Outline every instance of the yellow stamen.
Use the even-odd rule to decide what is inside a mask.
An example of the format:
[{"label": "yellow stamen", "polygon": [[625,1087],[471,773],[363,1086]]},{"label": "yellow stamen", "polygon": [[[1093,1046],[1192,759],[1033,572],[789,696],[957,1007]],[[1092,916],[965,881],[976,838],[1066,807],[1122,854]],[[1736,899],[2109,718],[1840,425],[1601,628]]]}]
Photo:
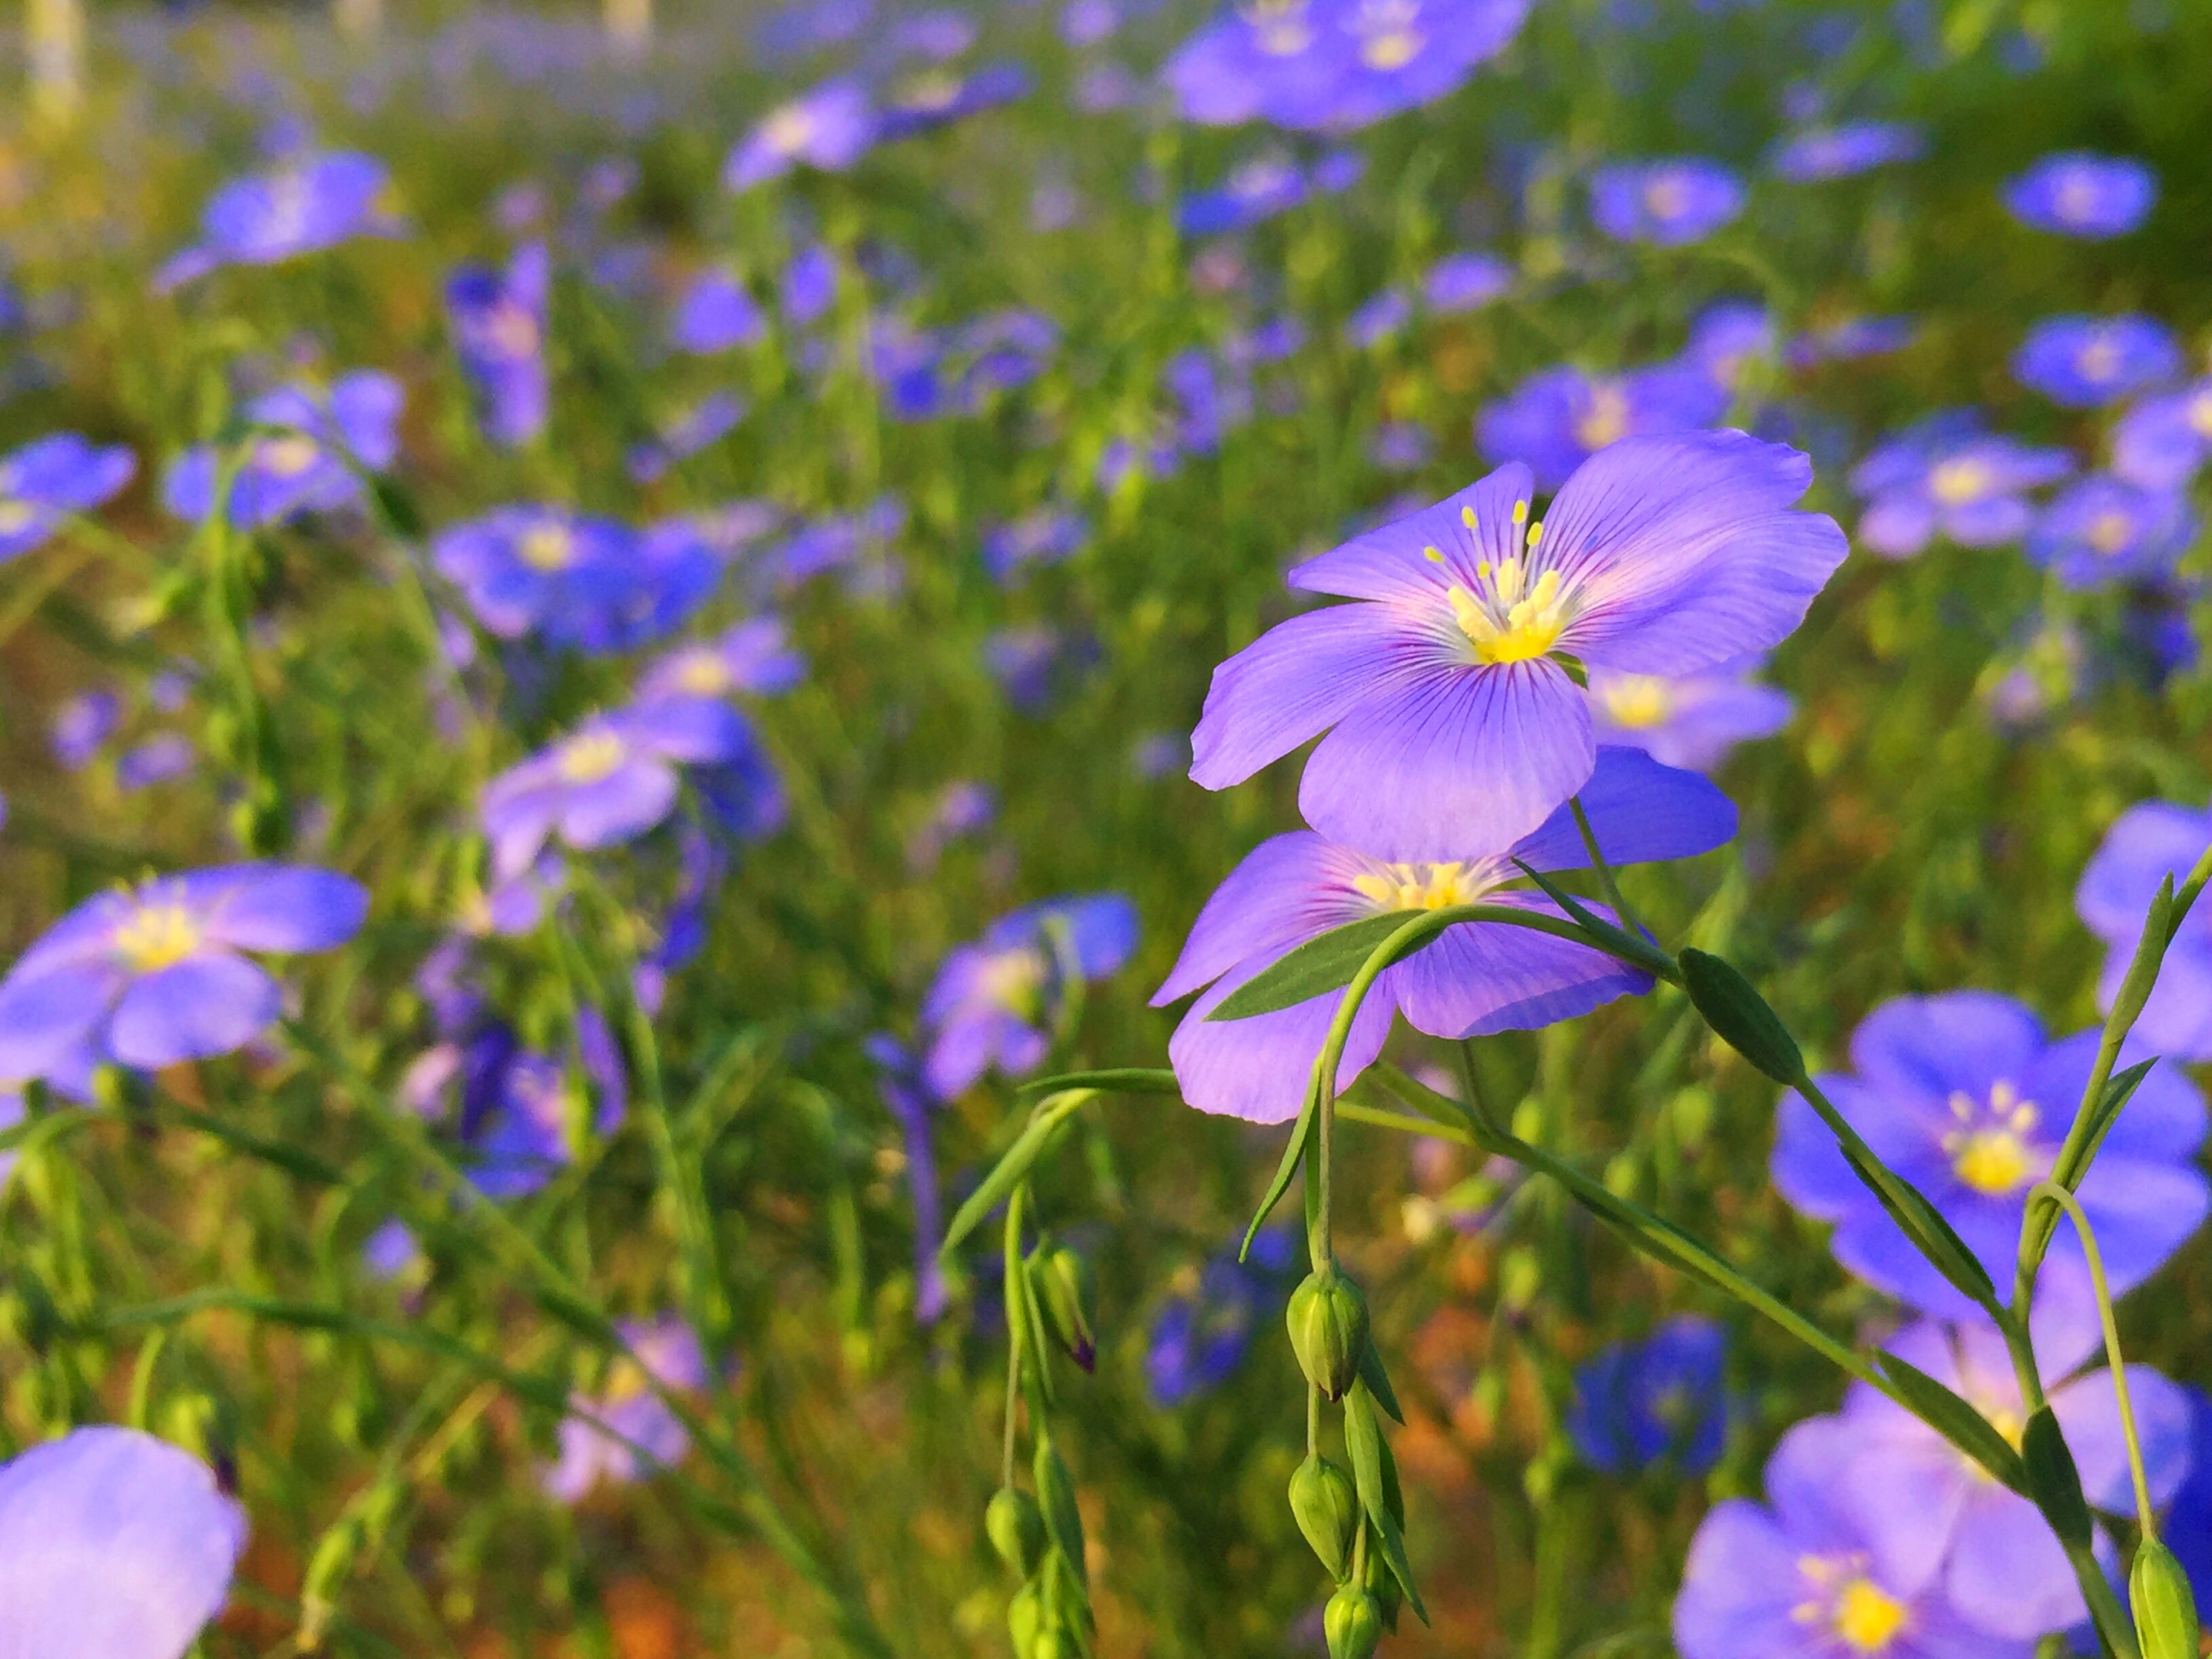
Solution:
[{"label": "yellow stamen", "polygon": [[320,451],[314,441],[303,435],[295,434],[264,441],[257,447],[256,459],[262,470],[277,477],[295,477],[307,471],[319,458]]},{"label": "yellow stamen", "polygon": [[574,538],[567,526],[556,521],[547,521],[533,526],[519,538],[516,552],[524,562],[536,569],[549,573],[567,568],[575,557]]},{"label": "yellow stamen", "polygon": [[1658,676],[1625,674],[1606,678],[1594,688],[1604,714],[1613,725],[1628,730],[1649,730],[1662,725],[1673,714],[1675,702],[1673,683]]},{"label": "yellow stamen", "polygon": [[[1548,653],[1557,643],[1571,619],[1562,599],[1560,578],[1556,571],[1545,570],[1523,598],[1524,572],[1518,561],[1508,560],[1495,571],[1492,603],[1487,606],[1456,583],[1446,592],[1458,625],[1470,641],[1478,662],[1492,665],[1534,659]],[[1494,612],[1500,603],[1506,607],[1502,622]]]},{"label": "yellow stamen", "polygon": [[2115,509],[2100,514],[2088,527],[2086,538],[2093,551],[2106,556],[2116,556],[2124,550],[2131,538],[2133,522],[2125,513]]},{"label": "yellow stamen", "polygon": [[1858,1652],[1874,1654],[1885,1650],[1906,1624],[1908,1616],[1905,1604],[1863,1577],[1848,1583],[1834,1604],[1832,1620],[1835,1632],[1844,1643]]},{"label": "yellow stamen", "polygon": [[1441,909],[1472,902],[1492,884],[1481,879],[1473,866],[1462,862],[1421,865],[1399,864],[1387,866],[1387,872],[1371,872],[1353,877],[1352,886],[1385,911]]},{"label": "yellow stamen", "polygon": [[1608,447],[1628,434],[1630,410],[1626,397],[1618,386],[1601,383],[1592,389],[1589,406],[1575,422],[1574,435],[1582,447],[1593,453]]},{"label": "yellow stamen", "polygon": [[580,785],[597,782],[611,775],[628,756],[627,746],[620,738],[611,732],[602,731],[583,732],[568,740],[560,749],[556,769],[565,782]]},{"label": "yellow stamen", "polygon": [[29,527],[37,517],[37,509],[27,502],[9,498],[0,498],[0,536],[14,535]]},{"label": "yellow stamen", "polygon": [[1990,492],[1996,482],[1992,471],[1984,462],[1969,456],[1948,459],[1934,468],[1929,475],[1928,488],[1936,501],[1946,506],[1962,506],[1978,500]]},{"label": "yellow stamen", "polygon": [[113,949],[136,974],[150,974],[185,960],[199,950],[201,933],[195,921],[179,903],[156,902],[139,905],[115,927],[111,939]]},{"label": "yellow stamen", "polygon": [[730,689],[730,678],[726,666],[720,656],[710,650],[702,649],[686,653],[680,664],[676,677],[678,684],[685,691],[700,696],[717,695]]}]

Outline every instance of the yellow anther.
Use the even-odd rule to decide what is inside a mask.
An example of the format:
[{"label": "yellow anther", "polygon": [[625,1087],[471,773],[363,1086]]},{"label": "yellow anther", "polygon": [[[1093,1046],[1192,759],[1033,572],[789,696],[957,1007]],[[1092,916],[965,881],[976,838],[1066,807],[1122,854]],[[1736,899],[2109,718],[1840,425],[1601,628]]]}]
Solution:
[{"label": "yellow anther", "polygon": [[1478,527],[1476,516],[1471,506],[1463,506],[1461,512],[1461,518],[1464,526],[1471,533],[1476,532]]},{"label": "yellow anther", "polygon": [[1512,521],[1516,527],[1524,525],[1528,520],[1530,504],[1525,500],[1516,501],[1512,511]]},{"label": "yellow anther", "polygon": [[1834,1604],[1833,1624],[1836,1633],[1848,1646],[1862,1653],[1875,1654],[1885,1651],[1907,1622],[1907,1610],[1904,1603],[1863,1577],[1848,1583]]},{"label": "yellow anther", "polygon": [[197,923],[179,903],[158,902],[139,905],[115,927],[112,936],[112,947],[135,973],[149,975],[185,960],[198,950],[202,938]]},{"label": "yellow anther", "polygon": [[579,785],[597,782],[611,775],[627,757],[627,749],[623,740],[611,732],[586,732],[568,739],[560,749],[556,768],[563,781]]},{"label": "yellow anther", "polygon": [[1423,556],[1429,562],[1440,564],[1445,562],[1445,556],[1436,546],[1431,545],[1423,549]]}]

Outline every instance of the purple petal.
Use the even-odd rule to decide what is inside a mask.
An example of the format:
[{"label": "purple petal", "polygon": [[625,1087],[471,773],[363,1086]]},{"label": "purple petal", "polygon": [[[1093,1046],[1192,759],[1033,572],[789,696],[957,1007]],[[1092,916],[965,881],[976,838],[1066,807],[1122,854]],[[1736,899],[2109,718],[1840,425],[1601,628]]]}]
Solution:
[{"label": "purple petal", "polygon": [[1990,1483],[1973,1494],[1959,1526],[1947,1581],[1951,1600],[1961,1615],[1989,1632],[2027,1641],[2085,1620],[2088,1613],[2061,1544],[2030,1502]]},{"label": "purple petal", "polygon": [[[1725,843],[1736,834],[1738,817],[1734,803],[1705,777],[1657,762],[1639,749],[1603,744],[1596,749],[1593,773],[1577,794],[1607,862],[1614,866],[1695,856]],[[1562,805],[1538,830],[1512,848],[1514,857],[1546,872],[1588,868],[1590,860],[1571,808]]]},{"label": "purple petal", "polygon": [[1300,943],[1373,911],[1375,903],[1352,886],[1352,879],[1367,869],[1366,861],[1309,830],[1273,836],[1245,857],[1204,904],[1172,971],[1151,1000],[1161,1007],[1214,980],[1242,962],[1272,962]]},{"label": "purple petal", "polygon": [[599,848],[627,842],[663,821],[674,803],[678,786],[674,770],[663,762],[635,756],[595,782],[569,791],[561,804],[560,822],[562,837],[577,849]]},{"label": "purple petal", "polygon": [[2044,1045],[2042,1026],[2032,1012],[2013,1000],[1991,993],[1969,990],[1925,997],[1899,997],[1875,1009],[1855,1030],[1850,1049],[1854,1069],[1863,1079],[1881,1090],[1915,1094],[1940,1102],[1957,1089],[1979,1097],[1996,1079],[2023,1078]]},{"label": "purple petal", "polygon": [[210,942],[245,950],[295,953],[331,949],[354,937],[366,915],[369,896],[359,883],[335,872],[307,866],[240,866],[239,879],[212,906],[203,926]]},{"label": "purple petal", "polygon": [[[2049,1398],[2080,1474],[2085,1496],[2094,1508],[2118,1513],[2133,1513],[2134,1503],[2131,1474],[2111,1370],[2100,1367],[2051,1392]],[[2167,1504],[2191,1472],[2192,1410],[2190,1391],[2143,1364],[2129,1364],[2127,1379],[2147,1480],[2154,1504]]]},{"label": "purple petal", "polygon": [[[1496,564],[1521,553],[1515,509],[1525,511],[1534,492],[1529,468],[1517,462],[1502,467],[1441,502],[1378,528],[1291,569],[1287,580],[1294,588],[1352,598],[1395,601],[1420,608],[1449,609],[1446,591],[1454,583],[1476,589],[1475,565],[1486,559]],[[1476,521],[1470,538],[1462,514],[1471,513]],[[1432,549],[1446,556],[1441,563],[1426,556]]]},{"label": "purple petal", "polygon": [[109,963],[100,961],[64,965],[27,976],[19,969],[0,983],[0,1077],[18,1080],[43,1078],[88,1040],[121,992],[125,975]]},{"label": "purple petal", "polygon": [[650,751],[683,763],[701,763],[728,760],[749,746],[751,733],[742,714],[726,702],[712,698],[678,697],[655,701],[625,711],[618,719],[621,735]]},{"label": "purple petal", "polygon": [[1729,1499],[1715,1506],[1700,1526],[1691,1547],[1671,1619],[1674,1644],[1685,1659],[1785,1659],[1805,1651],[1803,1626],[1794,1615],[1804,1587],[1798,1564],[1803,1549],[1765,1510],[1743,1499]]},{"label": "purple petal", "polygon": [[[1197,1000],[1170,1040],[1170,1057],[1186,1102],[1200,1109],[1261,1123],[1288,1122],[1298,1115],[1312,1073],[1343,993],[1332,993],[1290,1008],[1241,1020],[1211,1022],[1206,1014],[1266,963],[1256,961],[1241,965]],[[1353,1021],[1339,1066],[1338,1088],[1344,1088],[1379,1056],[1394,1018],[1396,969],[1379,977]]]},{"label": "purple petal", "polygon": [[124,992],[107,1030],[106,1045],[112,1058],[121,1063],[152,1071],[182,1060],[212,1057],[234,1050],[270,1026],[281,1009],[279,987],[264,970],[246,959],[228,954],[209,953],[192,957],[133,981]]},{"label": "purple petal", "polygon": [[[1400,1005],[1411,1024],[1434,1036],[1454,1038],[1487,1035],[1506,1030],[1531,1029],[1578,1016],[1624,995],[1648,991],[1651,980],[1600,951],[1543,933],[1508,925],[1467,923],[1448,928],[1435,942],[1405,962],[1398,970]],[[1496,902],[1549,909],[1514,895],[1499,895]]]}]

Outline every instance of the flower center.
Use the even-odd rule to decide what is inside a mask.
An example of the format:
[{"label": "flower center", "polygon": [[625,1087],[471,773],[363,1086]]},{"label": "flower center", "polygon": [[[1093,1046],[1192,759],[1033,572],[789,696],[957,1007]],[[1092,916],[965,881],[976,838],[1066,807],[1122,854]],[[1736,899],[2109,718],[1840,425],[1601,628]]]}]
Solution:
[{"label": "flower center", "polygon": [[262,471],[278,478],[297,477],[313,465],[321,453],[314,440],[303,435],[294,434],[263,441],[256,450],[256,460]]},{"label": "flower center", "polygon": [[1046,979],[1047,965],[1040,952],[1023,947],[997,954],[984,965],[977,986],[983,999],[992,1004],[1024,1015],[1036,1009]]},{"label": "flower center", "polygon": [[112,947],[135,974],[149,974],[185,961],[198,950],[201,941],[198,926],[180,903],[157,902],[139,905],[115,927],[112,939]]},{"label": "flower center", "polygon": [[508,359],[524,359],[535,356],[539,347],[539,331],[536,319],[526,307],[510,301],[502,302],[492,310],[484,326],[484,336],[494,355]]},{"label": "flower center", "polygon": [[1689,206],[1688,187],[1685,180],[1673,173],[1664,173],[1648,181],[1643,192],[1645,209],[1653,218],[1663,222],[1670,221],[1683,215]]},{"label": "flower center", "polygon": [[2092,550],[2099,554],[2109,556],[2122,553],[2130,542],[2133,523],[2125,513],[2113,508],[2100,514],[2088,527],[2086,538]]},{"label": "flower center", "polygon": [[1665,723],[1674,711],[1675,699],[1672,683],[1658,676],[1624,674],[1607,678],[1597,692],[1606,717],[1615,726],[1626,730],[1650,730]]},{"label": "flower center", "polygon": [[2212,439],[2212,390],[2197,393],[2190,401],[2188,414],[2191,427],[2200,435]]},{"label": "flower center", "polygon": [[1617,386],[1601,383],[1592,389],[1588,407],[1575,422],[1574,432],[1578,443],[1593,453],[1610,446],[1627,434],[1630,412],[1627,397]]},{"label": "flower center", "polygon": [[961,89],[961,82],[957,76],[941,71],[915,76],[901,91],[897,101],[902,108],[925,113],[942,112],[952,106]]},{"label": "flower center", "polygon": [[2118,375],[2121,366],[2119,349],[2111,340],[2100,337],[2094,339],[2081,348],[2076,357],[2076,369],[2085,379],[2100,383],[2111,380]]},{"label": "flower center", "polygon": [[814,138],[817,125],[814,115],[800,104],[786,105],[772,113],[763,124],[763,137],[769,148],[778,154],[787,156],[796,155]]},{"label": "flower center", "polygon": [[1848,1583],[1836,1600],[1832,1622],[1837,1634],[1849,1647],[1863,1653],[1878,1653],[1887,1648],[1906,1622],[1907,1613],[1905,1604],[1863,1577]]},{"label": "flower center", "polygon": [[1992,1086],[1987,1103],[1979,1106],[1962,1091],[1954,1091],[1948,1103],[1960,1127],[1944,1135],[1941,1144],[1960,1180],[1974,1190],[1989,1195],[2007,1196],[2040,1176],[2045,1162],[2026,1139],[2039,1121],[2039,1109],[2034,1103],[2022,1099],[2011,1082],[1999,1081]]},{"label": "flower center", "polygon": [[1364,66],[1384,73],[1401,69],[1418,57],[1426,44],[1426,38],[1417,27],[1420,7],[1406,0],[1369,0],[1352,26],[1362,37],[1360,57]]},{"label": "flower center", "polygon": [[287,173],[272,181],[269,193],[267,234],[270,240],[281,242],[295,240],[304,232],[313,196],[306,177],[297,173]]},{"label": "flower center", "polygon": [[1464,862],[1420,865],[1395,864],[1352,878],[1352,886],[1383,910],[1436,910],[1471,902],[1491,885],[1474,864]]},{"label": "flower center", "polygon": [[675,678],[679,686],[687,692],[702,696],[720,694],[730,687],[730,677],[727,668],[719,655],[710,650],[701,649],[687,653],[679,663]]},{"label": "flower center", "polygon": [[37,509],[30,503],[16,499],[0,497],[0,536],[13,535],[28,528],[37,518]]},{"label": "flower center", "polygon": [[2099,204],[2099,194],[2094,183],[2084,176],[2074,175],[2063,179],[2056,192],[2054,202],[2059,218],[2069,223],[2077,223],[2089,219],[2094,215]]},{"label": "flower center", "polygon": [[1955,507],[1972,502],[1989,494],[1996,483],[1993,471],[1986,463],[1974,458],[1964,457],[1945,460],[1934,468],[1929,475],[1928,488],[1937,503]]},{"label": "flower center", "polygon": [[525,563],[539,571],[550,573],[563,569],[574,562],[575,552],[574,538],[564,524],[550,521],[537,525],[521,535],[517,543],[518,555]]},{"label": "flower center", "polygon": [[627,757],[627,747],[621,738],[610,732],[599,731],[578,734],[562,746],[556,768],[563,781],[579,785],[598,782],[612,774]]},{"label": "flower center", "polygon": [[1307,21],[1303,0],[1262,0],[1246,14],[1258,49],[1268,57],[1291,57],[1301,54],[1313,46],[1314,31]]}]

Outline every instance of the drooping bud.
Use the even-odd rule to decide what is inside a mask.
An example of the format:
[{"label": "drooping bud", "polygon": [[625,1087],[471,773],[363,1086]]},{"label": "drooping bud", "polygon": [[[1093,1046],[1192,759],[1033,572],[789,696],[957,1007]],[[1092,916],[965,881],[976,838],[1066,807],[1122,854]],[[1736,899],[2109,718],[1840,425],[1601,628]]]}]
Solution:
[{"label": "drooping bud", "polygon": [[1043,1596],[1039,1583],[1035,1579],[1022,1585],[1009,1604],[1007,1616],[1014,1659],[1036,1659],[1036,1649],[1044,1619]]},{"label": "drooping bud", "polygon": [[1334,1592],[1324,1610],[1324,1630],[1329,1659],[1370,1659],[1378,1646],[1382,1634],[1381,1612],[1373,1596],[1358,1585],[1347,1585]]},{"label": "drooping bud", "polygon": [[2171,1550],[2155,1538],[2145,1538],[2136,1550],[2130,1577],[2130,1607],[2144,1659],[2196,1659],[2200,1649],[2201,1632],[2191,1589],[2185,1573]]},{"label": "drooping bud", "polygon": [[1360,1357],[1368,1338],[1368,1314],[1364,1298],[1356,1285],[1332,1265],[1314,1272],[1291,1293],[1285,1317],[1294,1351],[1306,1378],[1333,1401],[1340,1400],[1357,1378]]},{"label": "drooping bud", "polygon": [[1093,1369],[1096,1353],[1094,1312],[1096,1300],[1095,1279],[1088,1261],[1066,1245],[1041,1245],[1028,1256],[1025,1266],[1032,1291],[1050,1334],[1086,1373]]},{"label": "drooping bud", "polygon": [[1043,1559],[1048,1542],[1045,1523],[1037,1503],[1028,1493],[1011,1486],[995,1492],[987,1509],[986,1528],[994,1548],[1016,1574],[1025,1580],[1034,1577]]},{"label": "drooping bud", "polygon": [[1290,1506],[1299,1528],[1333,1580],[1343,1581],[1348,1571],[1361,1511],[1352,1477],[1340,1466],[1317,1454],[1310,1454],[1292,1475],[1289,1488]]}]

